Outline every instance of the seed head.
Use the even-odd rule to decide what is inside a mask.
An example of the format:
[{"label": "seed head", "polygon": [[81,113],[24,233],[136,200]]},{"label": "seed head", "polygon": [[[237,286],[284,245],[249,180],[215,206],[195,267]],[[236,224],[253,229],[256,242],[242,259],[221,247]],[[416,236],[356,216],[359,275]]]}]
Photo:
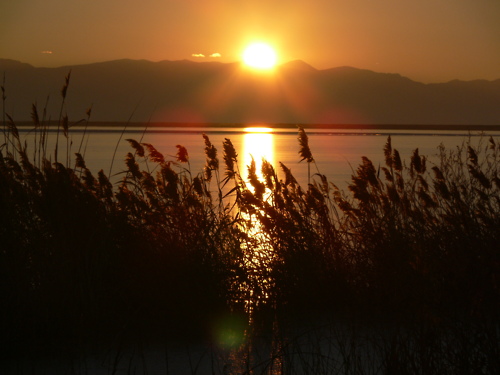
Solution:
[{"label": "seed head", "polygon": [[187,163],[189,160],[189,158],[187,150],[184,146],[178,144],[178,145],[175,146],[178,148],[177,157],[177,161],[181,162],[182,163]]},{"label": "seed head", "polygon": [[300,146],[299,154],[302,158],[301,161],[306,160],[308,164],[314,161],[314,159],[308,144],[308,138],[303,128],[299,126],[299,134],[298,138]]}]

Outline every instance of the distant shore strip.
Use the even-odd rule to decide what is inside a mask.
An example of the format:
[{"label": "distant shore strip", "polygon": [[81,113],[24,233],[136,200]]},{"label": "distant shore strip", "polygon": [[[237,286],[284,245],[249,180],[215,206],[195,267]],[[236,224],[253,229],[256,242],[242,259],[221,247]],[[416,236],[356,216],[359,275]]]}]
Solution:
[{"label": "distant shore strip", "polygon": [[[242,128],[263,127],[274,129],[292,129],[296,130],[298,126],[307,129],[357,130],[369,130],[373,131],[380,130],[414,130],[418,131],[427,130],[433,130],[440,131],[444,130],[451,131],[500,131],[500,123],[496,125],[492,125],[470,124],[466,125],[462,124],[301,124],[281,123],[271,124],[254,122],[256,123],[193,123],[171,122],[129,122],[129,123],[117,121],[97,121],[88,123],[88,127],[117,127],[122,128],[125,126],[133,128],[135,127],[160,128],[215,128],[219,129],[232,128]],[[27,120],[23,122],[18,122],[18,126],[29,126],[33,123]]]}]

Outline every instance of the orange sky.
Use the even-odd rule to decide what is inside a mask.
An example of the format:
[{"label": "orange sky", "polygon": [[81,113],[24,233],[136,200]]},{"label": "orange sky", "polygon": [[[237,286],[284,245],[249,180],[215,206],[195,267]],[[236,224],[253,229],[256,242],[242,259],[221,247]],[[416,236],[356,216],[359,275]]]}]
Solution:
[{"label": "orange sky", "polygon": [[17,0],[1,2],[0,7],[0,58],[15,59],[38,66],[59,66],[119,59],[181,60],[233,62],[239,60],[244,46],[254,40],[268,41],[278,50],[280,63],[299,58],[319,69],[323,69],[345,65],[382,72],[398,73],[421,82],[441,82],[456,79],[500,79],[500,0],[424,0],[414,1],[392,0],[318,0],[309,2],[296,0],[67,0]]}]

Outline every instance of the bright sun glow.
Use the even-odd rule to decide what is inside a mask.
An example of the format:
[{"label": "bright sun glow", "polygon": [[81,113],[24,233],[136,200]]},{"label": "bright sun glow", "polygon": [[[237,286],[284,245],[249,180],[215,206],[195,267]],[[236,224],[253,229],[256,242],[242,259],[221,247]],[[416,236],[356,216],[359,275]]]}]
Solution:
[{"label": "bright sun glow", "polygon": [[274,67],[277,61],[277,56],[275,51],[270,45],[263,43],[253,43],[246,48],[243,53],[243,62],[248,66],[257,69],[269,69]]},{"label": "bright sun glow", "polygon": [[249,127],[243,129],[245,133],[268,133],[272,132],[273,129],[272,128],[264,127]]}]

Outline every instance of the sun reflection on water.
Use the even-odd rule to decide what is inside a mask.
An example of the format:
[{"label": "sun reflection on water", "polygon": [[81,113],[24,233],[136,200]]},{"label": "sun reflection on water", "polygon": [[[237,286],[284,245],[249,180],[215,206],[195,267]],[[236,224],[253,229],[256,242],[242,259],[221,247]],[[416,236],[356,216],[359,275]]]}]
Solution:
[{"label": "sun reflection on water", "polygon": [[[258,217],[259,211],[249,212],[241,212],[241,216],[244,220],[242,224],[242,228],[246,233],[248,237],[247,241],[242,244],[244,255],[243,261],[247,274],[247,280],[239,285],[239,289],[242,294],[243,301],[247,310],[251,315],[253,308],[269,299],[269,292],[271,288],[272,280],[269,275],[271,271],[270,266],[273,256],[271,240],[263,229]],[[263,159],[274,165],[274,157],[275,151],[274,140],[274,136],[271,128],[263,127],[252,127],[250,128],[245,128],[245,132],[243,139],[243,152],[240,170],[249,190],[254,192],[254,188],[248,181],[249,174],[248,167],[254,159],[256,167],[256,174],[259,180],[263,183],[264,179],[261,171]],[[267,190],[263,197],[265,201],[268,197],[270,192]]]},{"label": "sun reflection on water", "polygon": [[248,178],[247,167],[251,163],[252,157],[255,160],[258,177],[262,178],[261,169],[263,158],[274,165],[274,136],[271,128],[261,127],[252,127],[244,129],[245,132],[243,140],[243,161],[242,170],[244,170],[244,179]]}]

